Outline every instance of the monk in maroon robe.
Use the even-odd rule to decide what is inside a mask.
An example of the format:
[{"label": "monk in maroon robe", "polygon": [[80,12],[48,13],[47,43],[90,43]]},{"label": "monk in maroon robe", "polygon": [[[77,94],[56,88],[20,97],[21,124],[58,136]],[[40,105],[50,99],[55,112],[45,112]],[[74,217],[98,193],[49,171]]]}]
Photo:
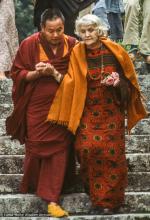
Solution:
[{"label": "monk in maroon robe", "polygon": [[[62,126],[58,125],[53,125],[46,121],[48,112],[63,75],[67,72],[70,53],[76,41],[75,38],[65,35],[64,34],[64,18],[60,11],[56,9],[46,9],[41,18],[41,32],[33,34],[22,42],[19,49],[14,62],[11,73],[13,81],[13,92],[14,110],[11,116],[7,120],[6,125],[7,129],[7,133],[12,135],[12,139],[17,138],[21,143],[25,143],[25,148],[24,173],[21,185],[21,193],[35,192],[40,197],[48,202],[48,213],[53,217],[61,217],[69,214],[58,205],[59,198],[62,188],[66,169],[66,165],[68,160],[69,148],[73,140],[73,136],[69,130]],[[55,80],[51,75],[54,70],[55,72]]]}]

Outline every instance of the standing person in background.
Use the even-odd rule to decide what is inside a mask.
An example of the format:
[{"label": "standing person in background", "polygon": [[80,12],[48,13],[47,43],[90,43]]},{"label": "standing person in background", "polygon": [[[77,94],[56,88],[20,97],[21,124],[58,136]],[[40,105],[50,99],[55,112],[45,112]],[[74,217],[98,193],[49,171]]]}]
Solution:
[{"label": "standing person in background", "polygon": [[110,38],[115,41],[118,42],[122,41],[123,37],[123,28],[121,15],[124,11],[123,2],[122,0],[107,0],[105,1],[106,5],[108,21],[110,26]]},{"label": "standing person in background", "polygon": [[0,0],[0,79],[4,79],[6,78],[5,74],[8,75],[12,64],[12,62],[15,56],[16,52],[18,48],[18,34],[16,29],[15,20],[15,14],[14,1],[12,0]]},{"label": "standing person in background", "polygon": [[130,47],[129,51],[129,55],[134,62],[136,55],[136,54],[139,49],[141,55],[145,58],[145,62],[148,64],[150,64],[150,17],[150,0],[144,0],[142,1],[143,11],[143,24],[141,36],[139,39],[139,20],[140,4],[140,0],[124,0],[125,6],[125,16],[124,31],[123,44]]},{"label": "standing person in background", "polygon": [[109,32],[110,27],[107,16],[106,5],[105,0],[100,0],[96,1],[96,2],[92,10],[92,13],[100,18],[101,21],[104,28],[105,28],[104,30],[107,36],[108,34],[108,30]]},{"label": "standing person in background", "polygon": [[[75,38],[68,36],[64,34],[64,25],[65,19],[61,12],[57,9],[53,8],[44,11],[41,17],[41,31],[30,36],[23,41],[22,42],[16,56],[11,70],[11,74],[13,81],[13,88],[12,93],[14,105],[14,110],[11,116],[7,118],[6,125],[7,133],[12,136],[12,138],[18,139],[22,144],[25,143],[24,173],[21,185],[21,193],[27,193],[31,192],[48,202],[48,214],[53,217],[61,217],[69,215],[64,209],[59,206],[59,199],[64,182],[70,149],[73,139],[73,135],[63,126],[57,125],[53,125],[46,120],[50,106],[64,74],[67,72],[71,49],[72,49],[76,42]],[[55,70],[56,80],[50,74]]]},{"label": "standing person in background", "polygon": [[122,41],[123,37],[123,30],[121,14],[124,12],[123,4],[122,0],[97,0],[93,9],[93,13],[101,19],[102,23],[106,30],[105,31],[109,36],[111,39],[117,42]]},{"label": "standing person in background", "polygon": [[133,64],[123,47],[108,39],[103,37],[103,31],[100,19],[96,16],[91,14],[83,17],[76,21],[76,32],[83,41],[79,43],[73,48],[70,58],[70,63],[68,71],[58,89],[50,109],[47,120],[53,122],[60,124],[64,124],[72,133],[76,135],[75,147],[80,165],[81,175],[86,191],[89,195],[93,206],[101,212],[106,214],[110,214],[117,211],[121,207],[124,202],[125,194],[125,189],[127,185],[127,167],[125,151],[125,112],[127,112],[127,118],[128,124],[127,128],[128,132],[132,129],[139,120],[146,117],[147,113],[142,102],[142,97]]}]

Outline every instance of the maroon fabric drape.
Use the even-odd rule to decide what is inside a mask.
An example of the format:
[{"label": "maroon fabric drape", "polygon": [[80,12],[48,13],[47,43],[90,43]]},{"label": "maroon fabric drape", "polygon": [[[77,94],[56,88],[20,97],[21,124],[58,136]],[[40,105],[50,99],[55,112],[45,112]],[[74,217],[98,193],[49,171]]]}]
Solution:
[{"label": "maroon fabric drape", "polygon": [[[41,34],[37,33],[28,38],[21,43],[20,48],[16,56],[11,72],[13,83],[13,91],[12,96],[14,104],[14,110],[10,117],[7,118],[6,123],[7,134],[12,135],[12,139],[18,139],[22,144],[25,143],[26,153],[24,164],[24,174],[21,186],[21,192],[26,193],[32,191],[45,200],[50,201],[57,202],[61,190],[67,166],[70,174],[72,172],[70,176],[67,171],[67,182],[72,183],[70,182],[74,173],[74,157],[69,157],[72,161],[68,160],[68,156],[72,151],[72,143],[73,137],[71,133],[64,127],[56,125],[53,125],[46,121],[47,116],[49,109],[59,85],[52,77],[42,77],[32,82],[27,83],[25,79],[27,72],[35,69],[35,65],[40,62],[39,55],[40,54],[39,47],[39,42],[44,48],[48,48],[51,49],[46,41],[41,38]],[[48,59],[46,62],[50,62],[57,70],[63,74],[67,71],[70,52],[75,43],[75,39],[71,37],[68,37],[68,42],[69,50],[66,56],[62,57],[63,50],[59,50],[55,56],[51,50],[49,54],[46,49],[45,49]],[[59,46],[63,49],[63,40]],[[70,163],[72,167],[69,167]]]},{"label": "maroon fabric drape", "polygon": [[[38,83],[38,80],[28,83],[25,81],[25,77],[28,71],[31,71],[35,69],[35,65],[40,61],[39,58],[39,43],[41,43],[44,48],[49,45],[48,44],[45,40],[43,44],[43,41],[40,33],[36,33],[26,39],[22,42],[18,51],[11,70],[11,76],[13,80],[13,84],[12,97],[14,104],[14,109],[11,115],[7,118],[6,123],[6,130],[7,134],[12,136],[12,139],[17,139],[19,140],[21,144],[25,143],[25,137],[26,133],[25,124],[26,124],[25,119],[25,115],[26,109],[32,93],[34,89]],[[50,60],[49,61],[57,70],[63,74],[67,71],[70,53],[71,50],[75,43],[75,38],[73,38],[69,36],[68,39],[69,50],[67,55],[63,57],[58,56],[51,59],[50,58],[49,54],[46,53]],[[52,77],[51,80],[53,80]]]}]

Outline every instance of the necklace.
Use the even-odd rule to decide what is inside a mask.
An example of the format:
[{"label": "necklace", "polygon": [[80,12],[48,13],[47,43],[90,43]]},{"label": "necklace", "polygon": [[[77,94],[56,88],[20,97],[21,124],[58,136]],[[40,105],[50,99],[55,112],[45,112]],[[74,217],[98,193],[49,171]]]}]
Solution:
[{"label": "necklace", "polygon": [[[104,72],[104,67],[103,54],[101,54],[100,59],[101,57],[101,61],[100,64],[101,62],[100,68],[97,68],[97,72],[93,74],[93,75],[89,73],[88,75],[90,79],[94,80],[95,81],[101,79],[102,75]],[[101,50],[101,47],[100,48]]]}]

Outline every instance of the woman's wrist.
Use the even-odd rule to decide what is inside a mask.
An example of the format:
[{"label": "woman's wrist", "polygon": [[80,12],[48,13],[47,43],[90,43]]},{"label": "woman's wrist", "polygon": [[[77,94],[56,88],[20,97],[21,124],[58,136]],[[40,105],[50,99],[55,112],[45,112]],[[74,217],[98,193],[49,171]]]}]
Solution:
[{"label": "woman's wrist", "polygon": [[53,76],[58,83],[60,83],[62,81],[63,77],[64,76],[60,73],[55,69],[54,68]]}]

